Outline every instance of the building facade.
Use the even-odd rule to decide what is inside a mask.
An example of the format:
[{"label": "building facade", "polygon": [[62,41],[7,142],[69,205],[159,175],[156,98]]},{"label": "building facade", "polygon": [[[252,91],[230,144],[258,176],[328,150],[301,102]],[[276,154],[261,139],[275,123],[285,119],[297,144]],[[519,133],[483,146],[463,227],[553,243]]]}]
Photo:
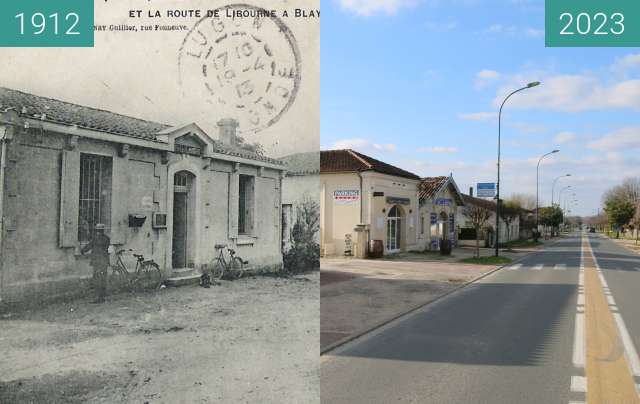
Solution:
[{"label": "building facade", "polygon": [[321,152],[320,164],[321,206],[321,253],[325,256],[348,255],[362,255],[375,240],[382,244],[384,254],[389,254],[417,249],[416,231],[418,208],[418,198],[417,187],[421,177],[352,150],[330,150]]},{"label": "building facade", "polygon": [[[491,213],[491,214],[480,234],[481,246],[486,247],[495,246],[496,208],[496,203],[490,200],[474,197],[470,195],[463,194],[464,204],[469,207],[478,206],[485,209]],[[515,209],[502,206],[499,225],[500,227],[500,233],[499,242],[504,243],[520,239],[520,227],[521,209]],[[465,209],[460,209],[457,214],[457,220],[461,228],[472,229],[473,225],[468,217],[465,213]],[[471,240],[465,240],[461,243],[475,246],[475,237]]]},{"label": "building facade", "polygon": [[419,222],[417,238],[420,250],[439,250],[441,240],[450,240],[453,248],[457,245],[458,237],[459,221],[458,211],[464,207],[463,198],[452,176],[424,177],[419,184]]},{"label": "building facade", "polygon": [[[282,233],[283,251],[287,251],[291,247],[293,227],[296,222],[298,209],[305,203],[317,204],[320,199],[320,152],[308,152],[290,155],[279,159],[285,166],[287,170],[282,183]],[[319,244],[319,232],[316,240]]]},{"label": "building facade", "polygon": [[[223,119],[219,122],[220,135],[215,140],[194,124],[177,127],[142,120],[7,89],[0,87],[0,131],[3,135],[0,180],[0,255],[0,299],[12,301],[25,299],[35,294],[60,295],[76,287],[78,281],[92,274],[88,259],[80,254],[81,247],[88,242],[97,223],[104,223],[115,250],[126,249],[156,261],[167,275],[178,268],[199,268],[214,259],[216,242],[232,246],[255,270],[273,270],[281,267],[281,184],[284,168],[280,162],[245,150],[237,144],[235,120]],[[136,260],[125,254],[125,262],[132,271]]]}]

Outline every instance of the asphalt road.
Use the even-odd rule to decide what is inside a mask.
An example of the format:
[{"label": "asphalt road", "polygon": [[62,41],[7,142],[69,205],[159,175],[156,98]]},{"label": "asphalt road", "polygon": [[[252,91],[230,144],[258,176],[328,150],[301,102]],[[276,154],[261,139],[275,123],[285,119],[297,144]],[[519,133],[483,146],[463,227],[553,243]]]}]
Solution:
[{"label": "asphalt road", "polygon": [[[586,385],[590,392],[618,388],[599,381],[599,363],[611,364],[614,355],[622,372],[629,372],[629,380],[640,381],[633,369],[635,362],[633,346],[640,346],[640,307],[637,303],[637,290],[640,285],[640,257],[604,238],[590,235],[590,242],[583,245],[580,233],[562,239],[468,287],[323,356],[321,362],[321,398],[323,403],[558,403],[583,402],[587,400]],[[587,345],[584,335],[594,330],[596,301],[600,295],[604,303],[598,313],[609,318],[620,336],[611,339],[619,349],[599,344],[594,336]],[[624,319],[627,329],[616,328],[613,312]],[[598,273],[590,252],[589,244],[602,271]],[[603,275],[609,289],[597,282],[599,274]],[[582,254],[585,258],[586,271],[580,271]],[[584,294],[591,311],[584,313]],[[629,397],[630,402],[637,402],[637,397]]]}]

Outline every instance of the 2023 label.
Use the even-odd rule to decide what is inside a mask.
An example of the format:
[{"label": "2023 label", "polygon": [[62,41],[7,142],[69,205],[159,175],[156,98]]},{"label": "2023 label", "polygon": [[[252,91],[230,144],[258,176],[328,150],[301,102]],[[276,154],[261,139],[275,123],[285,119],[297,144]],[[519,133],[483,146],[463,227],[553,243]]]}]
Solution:
[{"label": "2023 label", "polygon": [[94,43],[94,2],[90,0],[58,0],[54,1],[46,0],[22,0],[20,1],[6,1],[0,2],[0,47],[92,47]]},{"label": "2023 label", "polygon": [[613,47],[640,46],[640,2],[633,0],[618,0],[614,1],[602,0],[546,0],[545,19],[545,42],[547,47]]}]

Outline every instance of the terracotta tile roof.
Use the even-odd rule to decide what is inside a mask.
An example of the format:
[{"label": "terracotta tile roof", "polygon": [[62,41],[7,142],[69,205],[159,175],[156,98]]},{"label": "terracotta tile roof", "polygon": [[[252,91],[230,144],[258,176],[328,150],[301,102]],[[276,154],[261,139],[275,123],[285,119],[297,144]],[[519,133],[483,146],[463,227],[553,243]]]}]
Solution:
[{"label": "terracotta tile roof", "polygon": [[469,195],[463,194],[462,194],[465,204],[467,204],[484,207],[484,208],[488,210],[495,211],[496,209],[496,204],[494,201],[480,198],[477,198]]},{"label": "terracotta tile roof", "polygon": [[[54,99],[39,96],[11,89],[0,87],[0,111],[11,107],[24,118],[41,119],[50,122],[66,125],[76,125],[82,128],[123,136],[153,141],[157,141],[156,136],[161,132],[171,128],[171,125],[148,121],[103,110],[74,104]],[[239,147],[233,147],[214,140],[213,152],[219,153],[282,165],[278,160],[257,154]]]},{"label": "terracotta tile roof", "polygon": [[443,176],[439,176],[437,177],[427,177],[422,179],[419,185],[419,199],[424,200],[432,198],[442,187],[447,181],[449,177]]},{"label": "terracotta tile roof", "polygon": [[373,171],[389,175],[418,180],[421,178],[410,172],[383,162],[350,149],[345,150],[331,150],[321,151],[320,156],[320,173],[327,173],[352,172]]},{"label": "terracotta tile roof", "polygon": [[297,153],[280,158],[279,160],[286,165],[287,171],[287,175],[294,175],[317,174],[320,172],[320,152],[308,152],[306,153]]},{"label": "terracotta tile roof", "polygon": [[122,115],[107,111],[89,107],[81,106],[58,100],[34,95],[6,88],[0,86],[0,109],[13,108],[23,117],[41,119],[44,115],[44,120],[67,125],[76,125],[83,128],[125,136],[155,141],[155,134],[170,127],[169,125],[139,119]]}]

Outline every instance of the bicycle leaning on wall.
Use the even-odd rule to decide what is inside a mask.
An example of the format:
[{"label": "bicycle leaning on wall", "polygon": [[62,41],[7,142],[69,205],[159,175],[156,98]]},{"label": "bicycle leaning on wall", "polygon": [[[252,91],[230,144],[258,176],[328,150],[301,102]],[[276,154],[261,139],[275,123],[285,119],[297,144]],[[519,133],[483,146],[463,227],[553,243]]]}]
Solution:
[{"label": "bicycle leaning on wall", "polygon": [[[217,257],[210,262],[209,267],[213,279],[217,280],[224,279],[232,280],[241,278],[245,273],[244,266],[249,263],[241,258],[242,257],[237,256],[235,250],[229,248],[224,244],[216,244],[215,249],[219,252]],[[225,257],[224,250],[227,249],[229,256],[229,260]]]},{"label": "bicycle leaning on wall", "polygon": [[[136,259],[136,266],[134,271],[131,276],[122,258],[123,254],[128,250],[123,249],[116,252],[116,259],[115,264],[111,265],[112,275],[117,278],[121,279],[124,283],[128,283],[132,287],[138,289],[148,286],[154,288],[159,287],[162,279],[162,274],[158,264],[152,259],[146,260],[142,254],[132,254]],[[134,251],[130,249],[128,251]]]}]

